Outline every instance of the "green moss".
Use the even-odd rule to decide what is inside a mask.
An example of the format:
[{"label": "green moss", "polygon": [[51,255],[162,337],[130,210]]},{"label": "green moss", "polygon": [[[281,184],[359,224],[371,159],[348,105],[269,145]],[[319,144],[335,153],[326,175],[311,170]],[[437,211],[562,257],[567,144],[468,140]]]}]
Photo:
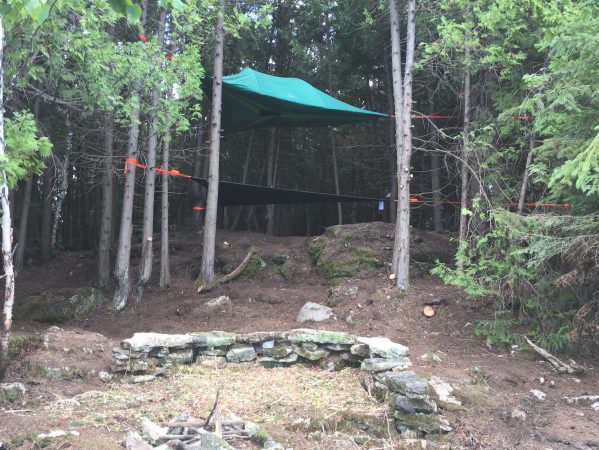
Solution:
[{"label": "green moss", "polygon": [[239,276],[240,279],[249,278],[253,277],[257,272],[266,266],[265,262],[263,261],[257,253],[254,253],[251,258],[249,263]]},{"label": "green moss", "polygon": [[8,354],[10,359],[16,359],[20,357],[26,353],[33,351],[41,347],[43,343],[43,339],[38,336],[12,335],[9,340],[9,347]]},{"label": "green moss", "polygon": [[347,258],[322,263],[320,267],[321,272],[330,284],[334,285],[338,284],[339,278],[348,277],[353,277],[362,272],[367,272],[384,266],[378,259],[376,254],[370,250],[357,247],[353,247],[350,251],[354,255]]},{"label": "green moss", "polygon": [[252,439],[252,441],[260,445],[264,445],[264,444],[270,437],[267,432],[263,429],[262,428],[258,428],[255,435]]},{"label": "green moss", "polygon": [[288,281],[292,279],[292,273],[289,261],[285,261],[282,265],[279,265],[275,267],[275,272],[279,274],[284,280]]},{"label": "green moss", "polygon": [[310,257],[313,264],[316,265],[318,262],[320,258],[325,247],[325,246],[321,244],[322,245],[313,245],[309,246],[308,250],[308,254]]}]

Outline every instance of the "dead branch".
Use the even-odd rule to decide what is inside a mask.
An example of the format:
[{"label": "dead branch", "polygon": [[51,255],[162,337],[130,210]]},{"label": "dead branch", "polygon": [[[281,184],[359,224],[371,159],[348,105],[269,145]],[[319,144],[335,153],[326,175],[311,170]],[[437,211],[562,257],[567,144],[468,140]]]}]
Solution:
[{"label": "dead branch", "polygon": [[206,429],[209,425],[210,421],[215,413],[216,410],[219,404],[219,399],[220,389],[218,389],[216,395],[215,401],[212,409],[209,415],[204,424],[203,428]]},{"label": "dead branch", "polygon": [[221,278],[205,286],[201,284],[197,291],[198,293],[205,292],[209,292],[220,286],[229,282],[238,277],[245,269],[249,264],[253,256],[257,253],[256,249],[252,248],[245,257],[239,266],[234,270],[228,274]]},{"label": "dead branch", "polygon": [[570,364],[565,363],[548,352],[540,347],[536,345],[525,336],[524,337],[529,346],[543,357],[553,366],[555,371],[559,373],[576,374],[581,374],[585,371],[584,367],[580,366],[572,360],[570,360]]}]

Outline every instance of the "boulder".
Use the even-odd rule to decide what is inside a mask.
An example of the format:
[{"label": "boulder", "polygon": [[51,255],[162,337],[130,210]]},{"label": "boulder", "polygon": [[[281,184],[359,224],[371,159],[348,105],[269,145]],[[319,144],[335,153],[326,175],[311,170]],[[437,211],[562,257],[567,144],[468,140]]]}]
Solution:
[{"label": "boulder", "polygon": [[393,414],[396,420],[396,428],[403,434],[408,430],[415,430],[425,435],[445,434],[453,430],[449,421],[444,416],[433,414],[414,413],[412,414],[397,411]]},{"label": "boulder", "polygon": [[400,357],[391,359],[383,358],[368,358],[363,360],[361,365],[361,369],[367,371],[374,372],[378,372],[387,371],[395,369],[405,369],[411,367],[411,362],[408,357]]},{"label": "boulder", "polygon": [[433,413],[437,412],[437,406],[434,401],[427,399],[415,399],[409,398],[401,394],[399,394],[394,397],[392,404],[393,408],[401,412],[410,414],[417,413]]},{"label": "boulder", "polygon": [[232,345],[236,342],[236,337],[234,333],[230,333],[221,331],[210,331],[212,332],[188,333],[193,339],[193,343],[194,347],[220,347]]},{"label": "boulder", "polygon": [[311,361],[316,361],[326,357],[330,354],[327,350],[319,348],[317,344],[313,343],[301,343],[303,344],[293,346],[293,351],[300,356]]},{"label": "boulder", "polygon": [[227,307],[232,305],[232,303],[229,297],[224,295],[208,300],[205,304],[205,306],[211,309],[218,309]]},{"label": "boulder", "polygon": [[335,318],[335,316],[332,309],[329,307],[315,303],[307,302],[303,306],[300,310],[296,318],[296,322],[305,322],[309,321],[320,322]]},{"label": "boulder", "polygon": [[[279,343],[275,345],[273,341],[268,341],[262,345],[261,353],[267,357],[276,358],[285,358],[293,352],[293,348],[289,345],[284,343]],[[270,344],[271,342],[274,344],[271,348]]]},{"label": "boulder", "polygon": [[191,345],[195,343],[195,336],[184,334],[186,335],[151,333],[135,333],[133,337],[125,340],[121,341],[121,346],[125,349],[132,350],[138,352],[143,352],[148,353],[153,350],[160,347],[165,347],[169,349],[182,349],[193,346]]},{"label": "boulder", "polygon": [[359,337],[357,342],[368,345],[371,356],[377,356],[383,358],[395,358],[404,357],[409,355],[409,351],[408,347],[392,342],[389,338],[383,337],[377,337],[371,338],[363,337]]},{"label": "boulder", "polygon": [[442,408],[447,409],[453,409],[461,407],[462,402],[453,396],[453,389],[451,385],[439,377],[433,376],[429,379],[428,383],[431,389],[431,394],[438,402]]},{"label": "boulder", "polygon": [[22,298],[15,302],[13,313],[15,319],[22,320],[29,320],[46,323],[59,323],[71,320],[84,318],[97,309],[105,302],[105,298],[100,290],[90,287],[83,288],[50,290],[26,297]]},{"label": "boulder", "polygon": [[253,346],[236,345],[227,352],[226,357],[227,361],[234,363],[247,362],[256,359],[256,353]]},{"label": "boulder", "polygon": [[311,342],[321,344],[342,344],[351,345],[356,343],[355,338],[347,333],[343,332],[337,332],[321,330],[305,329],[295,329],[284,333],[283,334],[283,338],[293,343]]},{"label": "boulder", "polygon": [[385,375],[385,382],[391,391],[401,394],[409,398],[416,399],[426,399],[428,396],[428,385],[425,379],[418,376],[412,371],[406,371],[402,372],[387,372]]}]

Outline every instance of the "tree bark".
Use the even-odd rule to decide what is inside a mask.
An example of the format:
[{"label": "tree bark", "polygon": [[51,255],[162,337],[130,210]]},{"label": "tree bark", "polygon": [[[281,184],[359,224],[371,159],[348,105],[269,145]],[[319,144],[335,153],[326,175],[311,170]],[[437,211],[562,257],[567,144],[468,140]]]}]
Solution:
[{"label": "tree bark", "polygon": [[51,247],[53,251],[57,248],[57,232],[62,213],[62,206],[67,193],[69,177],[68,174],[69,160],[72,149],[73,130],[71,129],[70,114],[67,110],[66,121],[67,134],[66,139],[65,154],[61,169],[61,182],[57,194],[57,201],[54,209],[53,222],[51,234]]},{"label": "tree bark", "polygon": [[[161,202],[162,206],[161,217],[161,250],[159,286],[163,289],[170,285],[169,241],[169,175],[166,173],[162,173],[162,189]],[[170,146],[171,138],[170,131],[167,129],[163,141],[162,168],[165,172],[169,170]]]},{"label": "tree bark", "polygon": [[42,201],[41,231],[40,244],[41,258],[42,262],[49,262],[52,258],[51,238],[52,218],[52,209],[53,197],[52,195],[54,179],[53,175],[55,170],[53,157],[52,155],[45,159],[45,168],[43,176]]},{"label": "tree bark", "polygon": [[[468,221],[467,210],[468,206],[469,162],[469,142],[470,120],[470,75],[470,51],[469,36],[466,32],[465,39],[465,50],[466,66],[464,76],[464,107],[463,130],[462,165],[461,176],[461,206],[459,230],[459,243],[462,248],[465,245],[467,233],[467,225]],[[457,263],[458,270],[463,270],[463,262],[460,258]]]},{"label": "tree bark", "polygon": [[[433,205],[433,228],[435,232],[439,232],[443,230],[442,207],[441,201],[440,174],[440,159],[439,154],[437,151],[439,140],[439,136],[437,128],[434,123],[431,122],[429,126],[431,131],[430,141],[431,143],[430,159],[431,181],[431,186]],[[427,90],[429,111],[429,115],[435,114],[436,108],[433,90],[429,83],[427,85]]]},{"label": "tree bark", "polygon": [[[114,274],[117,283],[117,287],[114,298],[116,309],[121,310],[126,307],[131,285],[130,278],[130,262],[132,227],[135,184],[135,177],[136,167],[133,165],[128,165],[123,191],[123,195],[121,220]],[[137,160],[138,150],[138,143],[140,116],[140,102],[141,80],[136,80],[132,95],[134,99],[134,106],[131,112],[130,125],[127,149],[127,159]],[[142,15],[140,22],[140,28],[142,31],[146,23],[147,11],[147,0],[141,0]]]},{"label": "tree bark", "polygon": [[31,200],[33,181],[33,175],[31,175],[26,179],[23,194],[22,205],[19,223],[18,234],[18,242],[15,251],[15,258],[14,262],[15,266],[15,275],[18,275],[22,268],[24,259],[30,210],[31,208]]},{"label": "tree bark", "polygon": [[[193,177],[198,178],[206,176],[206,158],[202,155],[205,133],[204,128],[200,125],[198,129],[197,151],[195,157],[193,169]],[[206,190],[198,183],[192,183],[192,194],[193,206],[205,206],[205,198]],[[204,215],[202,211],[193,210],[193,225],[194,229],[201,229]]]},{"label": "tree bark", "polygon": [[212,283],[214,279],[214,265],[218,194],[221,120],[223,56],[224,46],[224,26],[225,0],[219,0],[219,8],[216,29],[216,40],[214,52],[212,105],[210,127],[210,137],[211,145],[208,182],[208,188],[201,268],[200,274],[196,282],[197,286]]},{"label": "tree bark", "polygon": [[[142,298],[144,289],[151,276],[153,264],[153,232],[154,210],[156,175],[155,171],[156,161],[156,153],[158,141],[158,132],[159,120],[157,112],[159,96],[159,88],[153,87],[151,97],[150,126],[148,141],[147,164],[145,176],[144,213],[142,231],[142,251],[139,269],[139,276],[136,288],[136,300],[139,304]],[[161,7],[157,35],[159,44],[162,45],[164,37],[164,32],[166,17],[166,10]]]},{"label": "tree bark", "polygon": [[403,99],[398,94],[396,86],[399,82],[400,64],[398,18],[397,8],[394,0],[390,4],[392,43],[392,54],[394,89],[394,101],[397,109],[398,102],[402,102],[401,114],[395,114],[401,116],[401,122],[396,116],[396,130],[398,177],[398,204],[392,267],[393,265],[396,276],[396,284],[399,289],[405,290],[409,287],[410,209],[410,167],[412,144],[411,117],[412,91],[412,71],[414,60],[415,34],[415,0],[408,0],[407,45],[403,92]]},{"label": "tree bark", "polygon": [[102,208],[98,250],[98,285],[103,288],[109,287],[110,282],[110,253],[112,233],[113,191],[113,156],[114,150],[113,146],[114,132],[114,116],[113,112],[106,113],[104,129],[105,146],[104,161],[104,178],[102,186]]},{"label": "tree bark", "polygon": [[[9,190],[6,173],[0,170],[0,202],[2,217],[1,222],[2,248],[5,287],[2,320],[3,326],[0,338],[0,381],[4,380],[8,366],[8,356],[10,333],[12,325],[12,312],[14,301],[15,284],[14,279],[12,244],[12,229],[9,198]],[[5,155],[4,122],[3,69],[4,30],[2,17],[0,15],[0,158],[4,159]]]},{"label": "tree bark", "polygon": [[517,209],[517,213],[522,216],[525,201],[526,193],[528,188],[529,174],[529,168],[532,162],[534,148],[536,140],[536,135],[535,131],[531,129],[530,132],[530,144],[529,151],[527,155],[521,188]]}]

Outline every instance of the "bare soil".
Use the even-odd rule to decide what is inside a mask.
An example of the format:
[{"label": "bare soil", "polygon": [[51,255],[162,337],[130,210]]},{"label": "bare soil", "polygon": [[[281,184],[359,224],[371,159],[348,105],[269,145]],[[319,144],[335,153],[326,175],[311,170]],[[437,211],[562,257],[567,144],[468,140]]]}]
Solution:
[{"label": "bare soil", "polygon": [[[523,348],[504,350],[489,348],[473,331],[478,320],[489,318],[488,305],[467,299],[460,290],[446,285],[428,272],[435,256],[452,253],[445,235],[415,230],[412,240],[411,290],[403,296],[394,289],[388,277],[393,231],[389,223],[346,225],[336,233],[314,238],[273,236],[243,232],[219,232],[217,236],[217,265],[223,274],[233,270],[253,245],[258,248],[265,266],[250,277],[239,279],[210,293],[197,294],[193,288],[201,253],[201,235],[194,232],[176,233],[172,238],[172,286],[163,291],[154,285],[149,286],[140,305],[132,299],[125,311],[117,313],[109,302],[88,318],[59,325],[68,335],[70,350],[97,344],[90,336],[105,335],[105,349],[136,332],[149,331],[173,333],[214,330],[244,332],[291,329],[301,326],[294,321],[298,311],[307,300],[332,307],[338,319],[308,326],[368,336],[385,336],[410,348],[415,371],[424,376],[438,375],[460,388],[455,394],[464,402],[464,410],[443,412],[456,427],[447,440],[456,447],[488,449],[599,449],[599,413],[586,406],[569,406],[563,396],[599,395],[598,359],[576,360],[588,368],[584,376],[557,375],[538,356]],[[23,404],[0,404],[0,442],[13,442],[13,448],[35,448],[30,433],[43,433],[52,429],[77,430],[81,436],[51,442],[50,448],[116,448],[128,429],[137,429],[142,414],[161,422],[183,411],[200,415],[211,406],[217,387],[224,387],[224,406],[237,415],[261,423],[286,446],[300,449],[400,448],[396,433],[375,437],[355,417],[378,418],[386,408],[372,400],[359,385],[359,371],[348,370],[332,374],[308,367],[269,370],[250,364],[222,369],[189,366],[151,384],[135,385],[120,382],[102,383],[96,376],[64,381],[30,376],[17,361],[10,370],[9,381],[25,382],[29,391]],[[17,282],[17,299],[46,289],[93,286],[96,260],[94,252],[67,252],[58,254],[51,264],[26,269]],[[340,249],[360,248],[375,253],[383,264],[343,279],[332,287],[308,254],[309,247],[322,244]],[[27,322],[16,322],[16,333],[42,335],[49,325]],[[97,371],[107,367],[110,359],[100,350],[89,359]],[[26,356],[58,365],[65,363],[51,359],[69,357],[59,351],[60,356],[38,353]],[[210,307],[205,302],[221,295],[229,296],[232,304],[218,308]],[[432,319],[422,315],[423,304],[441,300]],[[273,264],[272,257],[284,255],[290,259],[284,267]],[[425,353],[439,355],[441,363],[419,359]],[[540,401],[530,394],[531,389],[543,390],[547,399]],[[305,426],[307,418],[318,427]]]}]

